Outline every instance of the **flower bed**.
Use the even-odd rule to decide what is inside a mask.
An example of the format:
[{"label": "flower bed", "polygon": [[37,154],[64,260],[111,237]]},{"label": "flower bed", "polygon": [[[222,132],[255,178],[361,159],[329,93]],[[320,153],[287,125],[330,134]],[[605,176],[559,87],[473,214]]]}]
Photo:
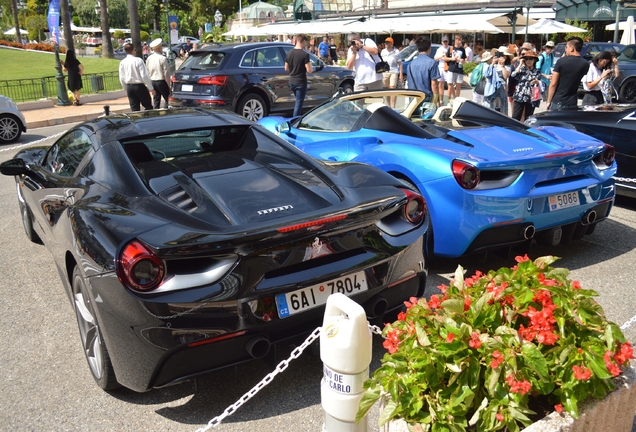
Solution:
[{"label": "flower bed", "polygon": [[449,286],[441,285],[442,296],[434,295],[429,300],[412,298],[406,305],[408,310],[398,316],[398,322],[386,325],[384,346],[389,352],[382,360],[382,365],[367,382],[358,417],[364,416],[370,407],[386,393],[390,397],[380,413],[380,426],[394,419],[404,419],[412,430],[485,431],[507,430],[511,432],[531,425],[545,415],[531,410],[531,399],[546,399],[558,414],[567,412],[572,418],[579,418],[579,402],[589,397],[601,399],[616,388],[613,378],[619,376],[633,355],[633,350],[617,325],[606,320],[601,307],[593,298],[596,292],[582,288],[580,282],[568,279],[568,269],[550,267],[558,258],[547,256],[531,261],[526,257],[518,257],[516,266],[465,278],[463,268],[458,268]]}]

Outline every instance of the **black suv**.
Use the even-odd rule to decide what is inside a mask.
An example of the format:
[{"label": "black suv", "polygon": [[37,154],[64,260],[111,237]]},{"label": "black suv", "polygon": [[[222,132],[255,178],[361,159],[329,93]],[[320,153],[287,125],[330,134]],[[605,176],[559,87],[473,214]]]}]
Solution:
[{"label": "black suv", "polygon": [[[292,112],[294,107],[295,98],[289,87],[289,76],[284,67],[286,53],[294,47],[290,44],[277,42],[265,43],[258,42],[212,46],[206,46],[191,52],[172,78],[172,93],[169,104],[176,107],[187,106],[222,107],[232,110],[251,120],[255,121],[274,112]],[[332,96],[340,89],[347,94],[353,92],[354,72],[343,67],[328,66],[318,58],[310,54],[314,72],[308,75],[308,88],[304,104],[305,108],[317,106]]]},{"label": "black suv", "polygon": [[[617,53],[621,51],[624,46],[622,44],[610,42],[584,42],[581,50],[580,55],[587,60],[590,61],[598,54],[602,51],[613,49]],[[558,43],[553,51],[555,62],[562,57],[565,51],[566,42]]]}]

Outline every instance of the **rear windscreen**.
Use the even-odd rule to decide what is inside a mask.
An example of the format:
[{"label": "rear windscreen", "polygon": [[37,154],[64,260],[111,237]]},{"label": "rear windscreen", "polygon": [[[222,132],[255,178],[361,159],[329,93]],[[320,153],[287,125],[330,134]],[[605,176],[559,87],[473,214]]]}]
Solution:
[{"label": "rear windscreen", "polygon": [[202,70],[215,70],[220,69],[220,67],[227,54],[219,51],[195,51],[190,54],[181,67],[181,69]]}]

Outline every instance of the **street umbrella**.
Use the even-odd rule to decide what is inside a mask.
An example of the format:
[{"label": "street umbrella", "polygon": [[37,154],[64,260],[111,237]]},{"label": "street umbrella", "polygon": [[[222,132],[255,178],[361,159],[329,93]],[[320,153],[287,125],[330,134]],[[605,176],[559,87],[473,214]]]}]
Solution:
[{"label": "street umbrella", "polygon": [[635,35],[635,31],[634,16],[628,16],[622,36],[619,44],[628,45],[636,43]]},{"label": "street umbrella", "polygon": [[[560,22],[549,19],[540,19],[538,22],[527,27],[527,34],[543,34],[566,33],[583,33],[588,30],[581,28],[573,26]],[[518,29],[517,34],[526,34],[526,27]]]},{"label": "street umbrella", "polygon": [[[3,33],[6,35],[15,35],[15,27],[14,27],[9,30]],[[26,35],[27,33],[28,35],[28,31],[24,30],[25,29],[20,29],[20,34]]]}]

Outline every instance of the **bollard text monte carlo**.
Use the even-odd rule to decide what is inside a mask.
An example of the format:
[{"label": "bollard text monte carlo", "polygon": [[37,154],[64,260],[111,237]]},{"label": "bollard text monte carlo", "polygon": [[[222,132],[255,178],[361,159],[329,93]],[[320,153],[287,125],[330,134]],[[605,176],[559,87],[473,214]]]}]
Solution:
[{"label": "bollard text monte carlo", "polygon": [[173,384],[213,370],[267,355],[272,345],[299,341],[321,324],[326,299],[331,293],[342,292],[364,307],[368,318],[381,318],[385,312],[399,308],[409,296],[422,296],[426,280],[426,261],[422,238],[427,233],[428,217],[422,197],[400,181],[374,167],[355,163],[336,163],[316,161],[272,133],[233,113],[200,109],[172,109],[108,116],[74,126],[50,147],[28,147],[0,166],[2,174],[14,176],[24,230],[31,240],[44,243],[51,252],[77,318],[82,347],[96,383],[107,391],[123,385],[138,392]]}]

